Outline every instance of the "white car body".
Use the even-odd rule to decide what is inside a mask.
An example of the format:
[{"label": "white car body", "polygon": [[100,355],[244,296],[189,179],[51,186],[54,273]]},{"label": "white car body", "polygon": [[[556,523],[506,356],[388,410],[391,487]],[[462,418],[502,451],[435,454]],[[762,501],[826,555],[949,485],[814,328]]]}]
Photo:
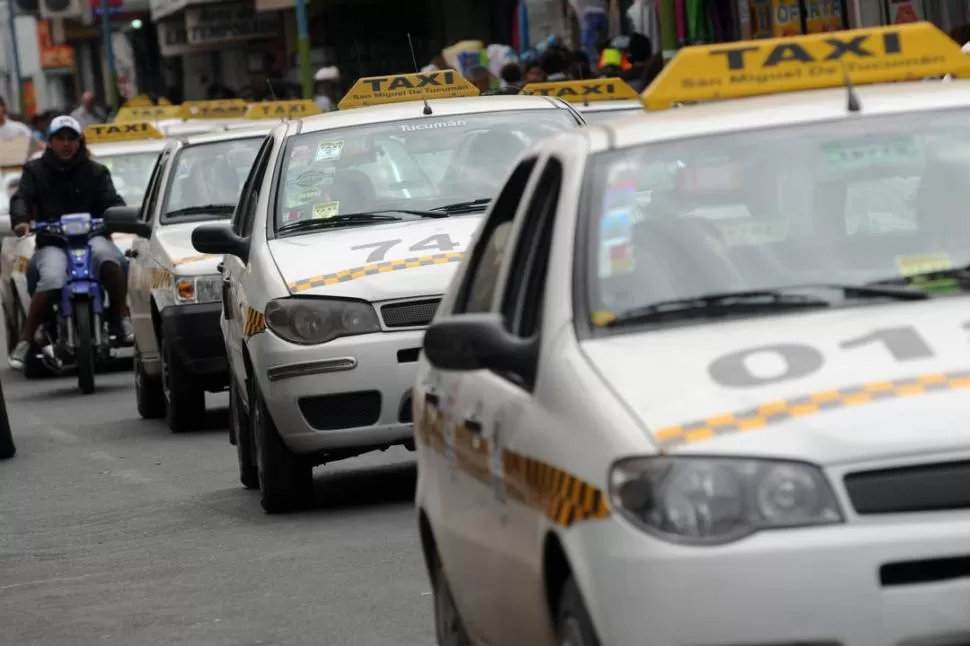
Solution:
[{"label": "white car body", "polygon": [[[603,645],[843,644],[849,646],[970,642],[970,581],[965,564],[970,553],[970,516],[966,508],[915,513],[862,513],[846,479],[849,474],[960,462],[965,483],[970,450],[968,375],[966,296],[786,315],[784,323],[771,316],[591,337],[577,314],[576,263],[585,262],[581,233],[584,176],[589,158],[608,151],[775,127],[856,120],[861,129],[873,116],[911,114],[915,121],[936,110],[970,109],[970,81],[939,84],[905,83],[855,87],[862,112],[847,111],[847,89],[829,89],[702,104],[607,122],[551,138],[529,152],[537,165],[505,189],[522,196],[487,314],[505,313],[511,327],[537,295],[537,336],[507,343],[537,343],[520,361],[535,378],[531,388],[491,370],[439,369],[422,354],[414,389],[419,478],[416,497],[423,547],[433,577],[442,571],[472,643],[511,646],[566,644],[554,634],[557,600],[568,577],[574,580]],[[788,459],[819,466],[845,518],[833,525],[761,531],[729,544],[702,547],[661,539],[630,521],[609,498],[611,468],[619,458],[660,455]],[[728,387],[712,378],[711,364],[733,352],[795,344],[813,347],[820,364],[800,379],[765,381],[747,388]],[[549,247],[549,270],[538,294],[522,289],[522,273],[512,274],[520,239],[528,231],[525,205],[538,194],[539,177],[551,159],[562,165]],[[878,330],[904,326],[917,329],[935,353],[900,362],[879,346],[845,350],[839,344]],[[475,272],[474,261],[490,241],[484,232],[508,218],[492,209],[440,306],[427,338],[441,321],[462,321],[461,298]],[[778,374],[777,362],[763,360],[760,375]],[[519,304],[510,315],[502,305],[511,294]]]}]

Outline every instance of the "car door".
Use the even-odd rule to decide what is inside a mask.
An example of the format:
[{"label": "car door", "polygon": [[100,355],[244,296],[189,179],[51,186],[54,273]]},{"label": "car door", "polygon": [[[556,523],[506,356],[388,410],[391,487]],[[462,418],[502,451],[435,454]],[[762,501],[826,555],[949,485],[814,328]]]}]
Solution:
[{"label": "car door", "polygon": [[[431,369],[427,376],[425,402],[431,402],[443,419],[444,449],[437,482],[443,514],[434,521],[440,556],[467,630],[479,639],[487,633],[489,623],[496,620],[489,606],[494,602],[493,592],[484,582],[490,578],[491,564],[487,532],[488,521],[486,513],[489,493],[489,447],[481,434],[483,419],[483,399],[469,373]],[[521,196],[528,190],[536,163],[534,155],[523,160],[511,174],[478,234],[452,308],[451,314],[486,312],[491,308],[499,270],[502,264]]]},{"label": "car door", "polygon": [[[527,456],[537,454],[532,448],[543,441],[555,440],[554,428],[556,423],[533,397],[534,385],[518,374],[477,371],[468,375],[467,390],[481,395],[481,433],[490,446],[490,490],[485,503],[488,521],[484,533],[488,538],[492,566],[487,584],[494,596],[494,619],[489,625],[488,642],[505,646],[529,646],[547,641],[549,626],[534,619],[545,615],[546,608],[541,559],[546,508],[542,497],[551,472]],[[517,217],[514,236],[491,309],[502,314],[509,332],[522,339],[540,342],[546,278],[552,243],[554,222],[563,180],[563,164],[554,156],[545,159],[532,191],[523,198],[524,205]]]},{"label": "car door", "polygon": [[[134,325],[137,345],[144,358],[153,359],[158,351],[151,308],[152,304],[151,293],[153,281],[153,268],[155,264],[151,252],[150,240],[136,236],[128,253],[129,259],[128,293],[132,320]],[[138,216],[142,222],[152,224],[155,218],[155,212],[162,186],[164,170],[170,156],[170,150],[165,150],[160,156],[152,172]]]},{"label": "car door", "polygon": [[[227,346],[227,354],[230,365],[230,372],[236,380],[236,384],[242,393],[246,392],[245,377],[246,373],[243,351],[242,307],[246,300],[241,292],[242,288],[241,278],[246,266],[240,258],[226,254],[223,259],[223,310],[221,320],[223,336]],[[275,138],[267,137],[257,154],[249,174],[240,192],[240,197],[232,219],[232,227],[234,232],[241,237],[249,237],[252,233],[256,210],[260,195],[270,183],[267,176],[267,170]]]}]

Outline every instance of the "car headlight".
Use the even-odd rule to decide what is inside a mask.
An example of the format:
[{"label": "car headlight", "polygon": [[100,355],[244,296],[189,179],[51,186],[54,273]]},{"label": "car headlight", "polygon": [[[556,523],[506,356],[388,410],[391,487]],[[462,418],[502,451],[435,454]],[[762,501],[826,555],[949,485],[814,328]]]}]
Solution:
[{"label": "car headlight", "polygon": [[222,276],[218,274],[193,277],[181,277],[175,279],[175,303],[182,304],[199,303],[197,304],[222,302]]},{"label": "car headlight", "polygon": [[631,522],[662,538],[674,542],[700,544],[721,544],[735,541],[762,530],[842,523],[843,516],[827,481],[819,468],[806,463],[763,459],[686,457],[633,458],[619,461],[613,466],[610,476],[610,494],[612,505]]},{"label": "car headlight", "polygon": [[293,343],[305,345],[322,344],[340,337],[379,332],[381,328],[374,307],[365,301],[310,298],[282,298],[268,302],[265,311],[265,320],[269,329],[282,338]]}]

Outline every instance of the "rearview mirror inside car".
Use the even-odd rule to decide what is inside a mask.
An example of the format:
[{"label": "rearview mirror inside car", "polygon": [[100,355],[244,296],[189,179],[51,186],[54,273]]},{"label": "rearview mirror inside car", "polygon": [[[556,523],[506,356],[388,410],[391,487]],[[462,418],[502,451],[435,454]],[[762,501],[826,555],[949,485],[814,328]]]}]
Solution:
[{"label": "rearview mirror inside car", "polygon": [[130,233],[146,239],[151,237],[151,225],[139,219],[140,208],[131,206],[116,206],[106,210],[103,217],[105,227],[109,233]]},{"label": "rearview mirror inside car", "polygon": [[191,236],[193,247],[202,254],[223,255],[227,254],[237,257],[245,263],[248,259],[250,245],[249,238],[240,237],[233,231],[230,223],[212,223],[201,225],[194,229]]}]

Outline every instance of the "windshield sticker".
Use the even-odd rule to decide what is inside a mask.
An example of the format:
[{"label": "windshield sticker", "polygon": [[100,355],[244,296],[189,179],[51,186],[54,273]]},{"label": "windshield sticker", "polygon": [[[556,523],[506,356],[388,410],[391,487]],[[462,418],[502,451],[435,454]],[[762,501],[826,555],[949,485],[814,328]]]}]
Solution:
[{"label": "windshield sticker", "polygon": [[286,207],[290,208],[308,204],[322,195],[322,190],[317,188],[304,189],[298,193],[288,195],[286,201]]},{"label": "windshield sticker", "polygon": [[608,311],[596,311],[591,314],[591,321],[594,326],[599,327],[605,327],[613,323],[617,318],[615,313]]},{"label": "windshield sticker", "polygon": [[332,175],[334,174],[318,170],[310,170],[301,174],[294,179],[287,182],[288,184],[292,184],[303,187],[312,187],[322,183],[332,183]]},{"label": "windshield sticker", "polygon": [[288,223],[298,221],[302,218],[302,210],[297,208],[298,209],[292,209],[285,214],[284,219],[284,223]]},{"label": "windshield sticker", "polygon": [[333,201],[313,205],[312,211],[312,219],[326,219],[338,215],[339,209],[339,201]]},{"label": "windshield sticker", "polygon": [[607,278],[632,272],[635,267],[634,249],[632,244],[634,225],[634,215],[632,210],[627,208],[619,208],[607,213],[600,222],[600,230],[599,277]]},{"label": "windshield sticker", "polygon": [[309,163],[311,156],[309,146],[302,145],[294,147],[290,155],[290,166],[293,167],[303,166]]},{"label": "windshield sticker", "polygon": [[446,128],[461,127],[466,126],[467,122],[463,120],[454,120],[450,121],[445,121],[429,123],[421,123],[412,125],[404,124],[400,126],[402,132],[408,132]]},{"label": "windshield sticker", "polygon": [[780,221],[729,223],[715,223],[726,243],[731,246],[766,244],[782,242],[789,238],[791,223],[785,219]]},{"label": "windshield sticker", "polygon": [[944,252],[917,255],[897,256],[896,261],[897,268],[901,276],[911,276],[950,269],[953,267],[950,257]]},{"label": "windshield sticker", "polygon": [[344,141],[339,141],[323,142],[319,144],[314,160],[315,162],[324,161],[336,161],[341,159],[344,146]]},{"label": "windshield sticker", "polygon": [[192,163],[187,161],[180,161],[176,173],[176,179],[184,179],[188,177],[191,173],[192,167]]},{"label": "windshield sticker", "polygon": [[843,170],[887,166],[909,165],[922,163],[924,159],[924,151],[914,137],[898,137],[893,139],[881,141],[858,141],[846,143],[842,142],[823,145],[822,152],[826,165],[834,169]]}]

